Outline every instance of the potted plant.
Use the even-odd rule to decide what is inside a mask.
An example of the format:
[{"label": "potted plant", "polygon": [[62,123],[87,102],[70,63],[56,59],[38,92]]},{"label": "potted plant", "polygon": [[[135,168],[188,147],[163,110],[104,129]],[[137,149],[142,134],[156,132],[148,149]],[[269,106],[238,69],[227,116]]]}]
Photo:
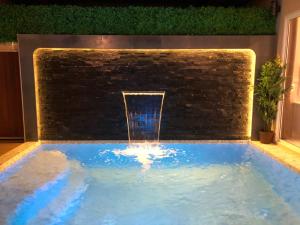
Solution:
[{"label": "potted plant", "polygon": [[259,110],[261,114],[264,125],[264,129],[259,132],[259,138],[261,143],[268,144],[273,142],[274,136],[274,131],[272,131],[272,126],[273,122],[276,118],[278,106],[278,103],[281,99],[284,93],[288,91],[288,88],[285,88],[284,85],[285,77],[282,75],[285,67],[279,58],[274,59],[266,62],[262,67],[261,73],[257,83],[256,92],[257,101]]}]

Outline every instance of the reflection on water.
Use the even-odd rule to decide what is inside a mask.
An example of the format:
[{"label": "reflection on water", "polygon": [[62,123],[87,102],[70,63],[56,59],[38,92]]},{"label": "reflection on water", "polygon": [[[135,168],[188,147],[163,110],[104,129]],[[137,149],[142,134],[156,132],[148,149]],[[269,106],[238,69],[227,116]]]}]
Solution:
[{"label": "reflection on water", "polygon": [[175,149],[171,149],[163,148],[161,145],[157,144],[145,143],[141,143],[139,144],[130,144],[126,149],[122,150],[117,149],[113,150],[113,153],[118,156],[125,156],[134,157],[138,162],[142,164],[143,170],[148,170],[151,166],[154,160],[161,159],[167,157],[174,156],[176,155],[176,151]]}]

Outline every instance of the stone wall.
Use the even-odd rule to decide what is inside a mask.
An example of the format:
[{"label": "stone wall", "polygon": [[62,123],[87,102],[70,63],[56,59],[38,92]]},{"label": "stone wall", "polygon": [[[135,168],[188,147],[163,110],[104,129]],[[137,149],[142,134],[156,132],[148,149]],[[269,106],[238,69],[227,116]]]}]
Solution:
[{"label": "stone wall", "polygon": [[164,102],[160,137],[164,140],[197,139],[245,139],[250,137],[249,125],[252,115],[249,115],[249,100],[249,92],[252,88],[252,61],[254,59],[252,50],[88,50],[38,49],[35,54],[37,96],[39,104],[39,138],[45,140],[88,140],[127,140],[127,129],[122,91],[166,91]]}]

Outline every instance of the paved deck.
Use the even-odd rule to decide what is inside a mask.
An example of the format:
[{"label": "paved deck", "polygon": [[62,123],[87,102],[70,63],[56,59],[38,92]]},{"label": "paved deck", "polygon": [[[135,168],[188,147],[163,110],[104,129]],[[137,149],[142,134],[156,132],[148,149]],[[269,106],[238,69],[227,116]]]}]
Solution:
[{"label": "paved deck", "polygon": [[283,141],[278,142],[278,144],[263,144],[257,141],[251,141],[251,144],[259,149],[274,159],[278,161],[296,172],[300,173],[300,148],[293,145],[287,142]]},{"label": "paved deck", "polygon": [[1,146],[4,147],[5,145],[5,148],[3,148],[3,154],[0,155],[0,172],[4,170],[11,165],[29,153],[37,147],[40,143],[41,142],[26,142],[24,143],[20,143],[13,145],[14,143],[3,145]]},{"label": "paved deck", "polygon": [[19,146],[23,143],[21,142],[13,142],[1,141],[0,144],[0,156]]}]

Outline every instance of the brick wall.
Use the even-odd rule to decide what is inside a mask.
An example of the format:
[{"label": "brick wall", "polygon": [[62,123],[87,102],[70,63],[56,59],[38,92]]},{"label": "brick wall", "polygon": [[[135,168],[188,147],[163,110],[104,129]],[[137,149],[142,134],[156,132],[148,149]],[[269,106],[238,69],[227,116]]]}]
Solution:
[{"label": "brick wall", "polygon": [[37,76],[40,120],[40,139],[59,140],[57,139],[72,140],[98,139],[107,140],[127,140],[127,129],[123,99],[121,91],[166,91],[164,103],[160,137],[165,140],[194,139],[244,139],[248,137],[248,123],[249,91],[251,87],[251,52],[247,50],[232,51],[226,50],[91,50],[63,50],[39,49],[36,53]]}]

